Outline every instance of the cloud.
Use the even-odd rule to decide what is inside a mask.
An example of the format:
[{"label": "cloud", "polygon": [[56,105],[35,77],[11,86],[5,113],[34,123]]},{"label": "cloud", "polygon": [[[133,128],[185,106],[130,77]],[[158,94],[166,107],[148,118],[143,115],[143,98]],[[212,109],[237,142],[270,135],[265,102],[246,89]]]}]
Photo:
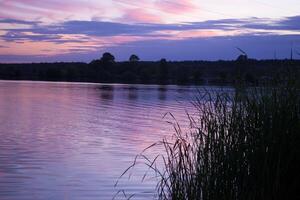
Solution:
[{"label": "cloud", "polygon": [[150,12],[146,10],[147,11],[140,9],[137,8],[133,9],[127,9],[125,14],[122,17],[122,21],[128,21],[137,23],[149,22],[149,21],[153,23],[162,23],[163,21],[160,15],[156,13]]},{"label": "cloud", "polygon": [[153,1],[147,0],[134,1],[124,0],[114,0],[114,2],[119,4],[123,6],[121,10],[122,10],[123,16],[118,21],[124,21],[132,23],[132,22],[153,23],[165,23],[178,22],[186,20],[191,21],[192,16],[199,16],[200,11],[199,7],[199,3],[197,3],[193,0],[183,0],[179,1],[173,0],[151,0]]},{"label": "cloud", "polygon": [[28,56],[19,54],[13,55],[0,55],[1,62],[44,62],[67,61],[82,61],[89,62],[93,59],[97,58],[101,52],[108,51],[115,55],[117,60],[128,60],[128,59],[132,52],[136,52],[142,60],[158,60],[163,57],[169,60],[217,60],[221,59],[226,60],[234,60],[238,57],[239,53],[236,49],[237,45],[248,53],[247,54],[252,58],[263,59],[274,59],[274,53],[276,50],[277,58],[288,58],[290,55],[290,45],[289,41],[295,41],[295,47],[300,47],[299,35],[288,35],[280,36],[276,35],[266,36],[265,35],[251,36],[246,35],[244,36],[228,36],[204,38],[190,38],[177,41],[171,40],[163,40],[159,39],[150,41],[132,41],[121,46],[107,47],[103,49],[93,50],[87,52],[75,50],[68,53],[61,53],[58,55],[32,55]]},{"label": "cloud", "polygon": [[74,51],[70,53],[65,53],[57,55],[43,55],[45,54],[38,55],[40,54],[32,55],[12,54],[0,54],[0,61],[3,63],[18,63],[45,62],[89,62],[94,59],[98,57],[99,57],[99,52],[93,51],[91,51],[87,53],[79,52],[74,52]]},{"label": "cloud", "polygon": [[175,40],[160,40],[131,42],[130,45],[125,45],[121,47],[115,47],[107,48],[106,50],[111,52],[120,60],[125,60],[129,57],[131,52],[138,52],[139,57],[144,60],[158,60],[163,57],[169,60],[217,60],[221,59],[226,60],[234,60],[241,54],[236,49],[237,46],[246,51],[250,58],[265,59],[274,59],[274,52],[276,52],[278,58],[284,59],[285,58],[289,58],[290,54],[290,41],[294,41],[294,48],[300,48],[300,42],[299,35],[244,35],[242,36],[221,36],[206,38],[188,38],[181,40],[173,41]]},{"label": "cloud", "polygon": [[41,22],[35,21],[27,21],[15,19],[0,19],[0,23],[8,24],[12,24],[27,25],[36,25]]},{"label": "cloud", "polygon": [[[13,30],[19,32],[30,32],[34,34],[44,34],[49,35],[47,34],[55,35],[64,34],[77,35],[81,35],[83,34],[89,36],[107,36],[130,35],[140,35],[150,33],[155,30],[162,29],[157,25],[141,25],[143,24],[134,25],[119,23],[110,22],[92,21],[69,21],[54,25],[40,25],[29,28],[23,29]],[[3,29],[6,31],[14,31],[11,29]]]},{"label": "cloud", "polygon": [[178,14],[189,13],[197,11],[197,7],[196,6],[192,0],[182,0],[178,2],[177,1],[167,0],[157,0],[155,4],[158,9],[167,13],[170,13],[178,15]]},{"label": "cloud", "polygon": [[[209,29],[226,31],[235,30],[247,30],[257,34],[267,33],[271,31],[300,31],[300,27],[298,23],[300,20],[300,16],[296,16],[292,17],[286,18],[280,20],[262,19],[257,18],[241,19],[234,19],[212,20],[200,22],[177,24],[141,23],[129,24],[123,23],[96,21],[68,21],[61,23],[49,25],[42,25],[41,23],[33,21],[25,21],[10,19],[4,19],[0,20],[0,23],[13,24],[13,23],[22,24],[28,24],[33,25],[29,28],[13,29],[2,29],[8,33],[1,36],[4,40],[24,39],[28,36],[28,40],[39,40],[59,39],[59,35],[63,34],[76,35],[97,36],[101,37],[126,35],[129,36],[136,36],[155,37],[157,32],[162,31],[180,31],[203,30],[207,30]],[[32,34],[25,34],[30,33]]]},{"label": "cloud", "polygon": [[[39,54],[46,55],[49,51],[53,57],[61,58],[68,53],[68,58],[83,52],[100,51],[110,48],[115,51],[117,49],[125,55],[129,52],[145,52],[144,56],[147,58],[145,50],[147,46],[151,46],[148,53],[152,55],[163,55],[168,52],[167,56],[178,58],[196,58],[196,54],[206,49],[215,48],[216,52],[215,55],[212,50],[208,52],[213,54],[213,56],[206,53],[202,52],[204,59],[211,59],[225,54],[229,51],[227,46],[237,46],[246,44],[251,47],[256,47],[259,45],[258,41],[266,45],[269,49],[262,47],[266,52],[274,52],[271,48],[276,49],[280,49],[280,45],[286,44],[290,45],[291,41],[298,44],[299,43],[300,27],[297,23],[300,19],[299,15],[278,20],[263,18],[231,19],[213,20],[199,22],[174,24],[154,23],[123,23],[100,21],[78,21],[73,20],[52,24],[45,24],[38,21],[27,21],[12,19],[0,19],[0,24],[4,25],[0,32],[0,39],[1,45],[6,46],[5,50],[0,48],[0,54],[4,55],[8,53],[22,55],[29,53],[28,49],[31,49],[30,54]],[[190,49],[194,52],[188,55],[186,54]],[[262,55],[270,55],[259,50]],[[202,46],[198,49],[192,45]],[[14,25],[27,25],[25,26],[18,26],[14,27]],[[279,47],[276,43],[280,43]],[[59,53],[61,56],[57,57]]]},{"label": "cloud", "polygon": [[253,22],[244,22],[243,27],[246,28],[256,29],[269,30],[279,30],[296,31],[300,31],[300,16],[292,16],[294,17],[289,17],[278,20],[261,19],[253,18]]},{"label": "cloud", "polygon": [[105,11],[111,8],[108,6],[104,6],[106,2],[96,1],[92,1],[84,2],[81,0],[71,0],[73,1],[65,0],[53,0],[49,1],[45,0],[41,1],[42,0],[1,0],[0,3],[1,8],[0,13],[1,17],[13,17],[19,19],[42,19],[46,22],[54,22],[59,20],[61,21],[67,19],[73,18],[80,19],[90,19],[94,15],[100,12],[102,16],[105,16]]},{"label": "cloud", "polygon": [[8,31],[8,32],[0,37],[4,39],[4,41],[25,41],[23,40],[30,41],[53,41],[53,42],[57,41],[61,39],[61,36],[57,35],[49,34],[40,34],[42,35],[30,34],[31,33],[27,34],[22,32],[14,31]]}]

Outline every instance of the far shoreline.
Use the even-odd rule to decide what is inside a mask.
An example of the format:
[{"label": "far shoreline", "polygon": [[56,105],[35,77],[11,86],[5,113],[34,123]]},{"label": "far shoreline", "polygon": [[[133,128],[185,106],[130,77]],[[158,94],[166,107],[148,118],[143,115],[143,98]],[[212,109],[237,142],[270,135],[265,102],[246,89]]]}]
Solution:
[{"label": "far shoreline", "polygon": [[154,85],[168,86],[168,85],[199,86],[229,86],[236,85],[237,82],[241,82],[251,86],[255,85],[259,85],[271,79],[277,75],[287,70],[298,71],[300,68],[300,60],[293,60],[289,59],[279,60],[258,60],[245,58],[239,59],[240,57],[236,60],[226,61],[168,61],[164,58],[159,61],[132,61],[122,62],[95,60],[90,63],[74,62],[35,63],[30,63],[0,64],[0,80],[23,81],[36,81],[77,83],[106,84],[131,84]]}]

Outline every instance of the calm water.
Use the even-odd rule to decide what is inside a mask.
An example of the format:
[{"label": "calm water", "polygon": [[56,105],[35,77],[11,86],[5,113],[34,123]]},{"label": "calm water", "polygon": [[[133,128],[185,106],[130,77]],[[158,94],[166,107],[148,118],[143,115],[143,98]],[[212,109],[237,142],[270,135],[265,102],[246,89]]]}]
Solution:
[{"label": "calm water", "polygon": [[[171,86],[166,87],[137,85],[115,85],[60,83],[30,82],[12,82],[0,81],[0,200],[7,200],[59,200],[63,199],[78,200],[111,199],[118,190],[124,189],[128,195],[136,193],[135,199],[152,199],[155,182],[151,179],[141,182],[142,174],[148,169],[143,165],[138,165],[130,179],[127,176],[121,180],[119,185],[116,189],[114,185],[121,174],[133,161],[135,155],[151,144],[173,133],[172,127],[166,122],[169,118],[162,118],[165,113],[172,112],[182,125],[187,124],[185,110],[190,110],[192,107],[189,102],[194,94],[196,88]],[[148,151],[150,157],[161,151],[158,147]]]}]

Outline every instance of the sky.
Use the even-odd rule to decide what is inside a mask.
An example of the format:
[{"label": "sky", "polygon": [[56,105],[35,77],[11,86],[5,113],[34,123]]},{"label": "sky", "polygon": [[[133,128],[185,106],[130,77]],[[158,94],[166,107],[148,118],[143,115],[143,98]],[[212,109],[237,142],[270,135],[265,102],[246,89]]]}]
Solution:
[{"label": "sky", "polygon": [[239,54],[238,47],[244,50],[252,58],[261,59],[288,58],[292,49],[295,56],[300,59],[300,0],[179,0],[46,0],[0,0],[0,62],[4,63],[21,62],[47,62],[76,61],[89,62],[94,59],[100,58],[103,53],[108,51],[115,55],[118,61],[128,60],[130,54],[136,54],[143,60],[158,60],[162,58],[169,60],[234,60]]}]

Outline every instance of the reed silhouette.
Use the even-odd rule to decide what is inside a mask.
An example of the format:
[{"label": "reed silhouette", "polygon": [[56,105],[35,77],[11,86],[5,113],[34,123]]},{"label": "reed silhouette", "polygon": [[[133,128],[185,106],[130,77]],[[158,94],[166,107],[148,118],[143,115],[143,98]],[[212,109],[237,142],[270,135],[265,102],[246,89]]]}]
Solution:
[{"label": "reed silhouette", "polygon": [[[150,146],[136,158],[133,164],[125,171],[123,175],[136,166],[138,160],[142,160],[144,164],[154,171],[158,179],[157,188],[157,199],[166,200],[217,200],[221,199],[236,200],[244,199],[248,200],[267,199],[299,199],[300,161],[300,95],[299,72],[292,71],[287,73],[283,72],[261,87],[247,87],[243,84],[236,86],[234,93],[204,90],[199,92],[193,103],[198,115],[188,115],[191,125],[190,132],[183,132],[177,122],[173,123],[175,134],[171,139],[165,139]],[[158,155],[152,160],[147,157],[145,152],[149,149],[159,146],[163,146],[165,151]],[[156,166],[163,162],[163,169]]]}]

